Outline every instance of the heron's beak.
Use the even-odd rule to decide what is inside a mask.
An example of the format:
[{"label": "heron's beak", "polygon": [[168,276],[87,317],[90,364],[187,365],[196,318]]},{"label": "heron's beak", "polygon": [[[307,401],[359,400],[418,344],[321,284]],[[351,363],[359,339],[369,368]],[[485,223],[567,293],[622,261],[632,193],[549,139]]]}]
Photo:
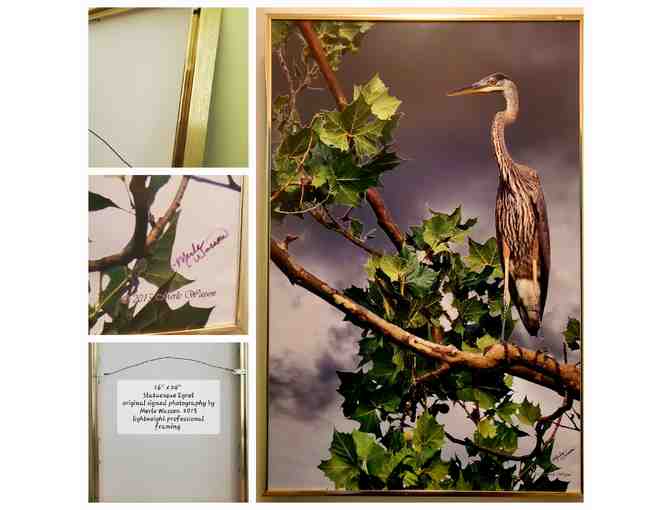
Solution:
[{"label": "heron's beak", "polygon": [[489,86],[469,85],[469,86],[457,89],[446,93],[446,96],[451,97],[467,95],[478,94],[484,94],[501,90],[497,87]]}]

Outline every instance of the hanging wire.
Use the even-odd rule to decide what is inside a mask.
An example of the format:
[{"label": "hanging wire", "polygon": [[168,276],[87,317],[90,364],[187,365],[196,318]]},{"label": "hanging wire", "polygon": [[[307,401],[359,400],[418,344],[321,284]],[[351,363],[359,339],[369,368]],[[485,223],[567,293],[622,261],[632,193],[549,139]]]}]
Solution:
[{"label": "hanging wire", "polygon": [[114,147],[106,140],[100,135],[91,129],[89,127],[88,131],[103,143],[122,161],[127,167],[132,168],[132,166]]},{"label": "hanging wire", "polygon": [[150,363],[162,360],[170,359],[174,360],[189,361],[225,371],[235,375],[246,375],[246,370],[242,368],[234,368],[224,367],[199,360],[190,358],[174,356],[162,356],[135,363],[109,372],[105,372],[101,375],[106,376],[113,375],[126,370]]}]

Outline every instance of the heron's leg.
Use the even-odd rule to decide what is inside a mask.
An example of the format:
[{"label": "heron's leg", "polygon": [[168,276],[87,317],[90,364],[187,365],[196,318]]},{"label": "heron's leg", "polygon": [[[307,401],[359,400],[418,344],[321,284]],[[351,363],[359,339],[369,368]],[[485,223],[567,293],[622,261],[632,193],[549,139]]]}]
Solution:
[{"label": "heron's leg", "polygon": [[506,242],[502,243],[504,259],[504,283],[503,300],[502,321],[502,325],[500,339],[501,343],[506,341],[505,335],[506,327],[506,322],[510,304],[509,282],[510,274],[509,276],[510,268],[510,253]]}]

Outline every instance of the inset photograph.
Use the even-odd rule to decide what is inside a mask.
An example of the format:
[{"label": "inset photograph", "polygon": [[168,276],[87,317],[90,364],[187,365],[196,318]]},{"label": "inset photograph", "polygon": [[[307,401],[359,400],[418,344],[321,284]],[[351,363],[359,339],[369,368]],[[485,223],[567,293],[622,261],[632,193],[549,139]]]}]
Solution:
[{"label": "inset photograph", "polygon": [[245,195],[246,178],[241,176],[153,175],[115,176],[89,176],[89,244],[88,333],[104,335],[166,333],[243,334],[247,331]]},{"label": "inset photograph", "polygon": [[248,167],[248,10],[244,8],[91,8],[89,12],[89,167]]},{"label": "inset photograph", "polygon": [[242,343],[90,343],[89,351],[89,502],[247,502],[247,345]]},{"label": "inset photograph", "polygon": [[268,266],[268,279],[257,295],[268,296],[268,329],[261,329],[259,364],[268,368],[258,393],[267,413],[259,439],[260,499],[390,494],[577,501],[583,498],[582,307],[582,193],[581,132],[582,13],[576,10],[542,11],[491,9],[487,11],[382,13],[378,11],[284,13],[276,9],[258,17],[266,26],[265,85],[268,118],[266,192],[257,204],[267,206],[269,257],[260,260],[261,272]]}]

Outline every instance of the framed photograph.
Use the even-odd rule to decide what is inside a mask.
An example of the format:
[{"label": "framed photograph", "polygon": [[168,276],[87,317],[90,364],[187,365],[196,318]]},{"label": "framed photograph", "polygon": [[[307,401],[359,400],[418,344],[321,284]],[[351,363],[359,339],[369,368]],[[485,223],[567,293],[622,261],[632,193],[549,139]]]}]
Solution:
[{"label": "framed photograph", "polygon": [[241,343],[89,343],[89,502],[247,502],[247,344]]},{"label": "framed photograph", "polygon": [[113,176],[89,176],[89,298],[88,325],[90,334],[202,333],[210,334],[241,334],[247,331],[245,194],[246,180],[244,176],[152,175]]},{"label": "framed photograph", "polygon": [[583,500],[582,217],[582,11],[577,9],[313,10],[258,11],[258,28],[266,35],[261,57],[266,124],[258,133],[259,189],[258,204],[267,251],[259,249],[258,497],[260,501],[352,497],[457,497],[552,501]]},{"label": "framed photograph", "polygon": [[222,14],[222,8],[94,8],[89,11],[89,167],[193,167],[202,165],[206,148],[206,139]]}]

